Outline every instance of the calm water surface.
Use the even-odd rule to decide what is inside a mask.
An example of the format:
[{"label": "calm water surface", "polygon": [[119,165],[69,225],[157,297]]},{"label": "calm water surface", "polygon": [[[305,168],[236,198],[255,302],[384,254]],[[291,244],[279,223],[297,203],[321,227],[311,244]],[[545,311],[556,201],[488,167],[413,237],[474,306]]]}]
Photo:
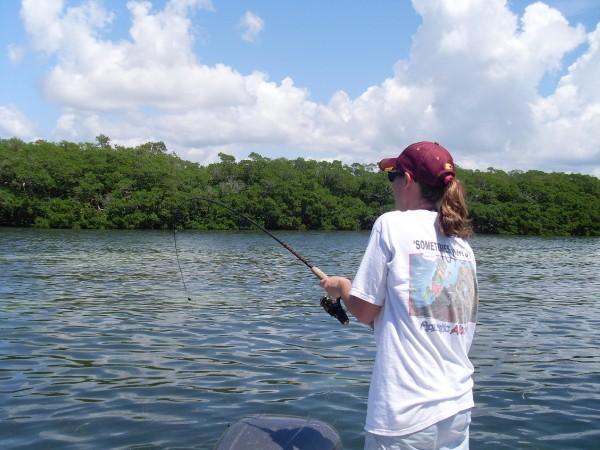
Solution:
[{"label": "calm water surface", "polygon": [[[321,291],[310,272],[268,237],[257,233],[178,233],[180,260],[191,300],[183,288],[175,257],[172,233],[145,231],[80,231],[0,229],[0,449],[211,448],[228,425],[251,413],[289,414],[325,420],[337,428],[347,449],[361,449],[369,377],[374,354],[373,336],[369,329],[354,322],[344,328],[317,306]],[[600,262],[600,239],[515,238],[479,236],[471,241],[478,257],[481,302],[478,329],[471,355],[476,367],[471,449],[592,449],[600,442]],[[278,235],[329,274],[354,275],[369,233],[279,233]]]}]

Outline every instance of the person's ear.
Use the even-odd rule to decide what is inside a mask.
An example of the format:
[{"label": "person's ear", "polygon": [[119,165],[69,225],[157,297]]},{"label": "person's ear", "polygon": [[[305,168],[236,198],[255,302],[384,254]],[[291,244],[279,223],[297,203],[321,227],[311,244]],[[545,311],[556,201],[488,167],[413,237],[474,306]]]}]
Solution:
[{"label": "person's ear", "polygon": [[415,182],[412,176],[409,172],[405,172],[404,174],[405,182],[405,186],[407,187],[411,185]]}]

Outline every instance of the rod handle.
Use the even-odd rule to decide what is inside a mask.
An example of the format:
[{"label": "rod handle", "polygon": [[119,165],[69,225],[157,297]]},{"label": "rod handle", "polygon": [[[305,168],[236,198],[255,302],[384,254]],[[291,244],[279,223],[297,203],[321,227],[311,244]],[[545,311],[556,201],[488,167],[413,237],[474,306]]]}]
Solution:
[{"label": "rod handle", "polygon": [[321,280],[322,280],[328,277],[327,275],[316,266],[312,266],[311,269],[312,272]]}]

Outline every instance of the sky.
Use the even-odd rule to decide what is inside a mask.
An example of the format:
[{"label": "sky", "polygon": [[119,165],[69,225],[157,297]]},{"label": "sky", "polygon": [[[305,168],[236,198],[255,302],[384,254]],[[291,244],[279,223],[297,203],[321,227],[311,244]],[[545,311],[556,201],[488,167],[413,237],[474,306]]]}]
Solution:
[{"label": "sky", "polygon": [[217,161],[219,151],[244,159],[253,151],[268,157],[302,158],[368,163],[399,154],[410,143],[425,140],[438,141],[451,151],[458,166],[475,169],[536,170],[600,174],[600,0],[547,0],[541,3],[524,0],[226,0],[0,0],[0,138],[16,137],[25,140],[93,142],[98,134],[109,136],[114,144],[136,145],[151,141],[163,141],[169,150],[184,159],[204,164]]}]

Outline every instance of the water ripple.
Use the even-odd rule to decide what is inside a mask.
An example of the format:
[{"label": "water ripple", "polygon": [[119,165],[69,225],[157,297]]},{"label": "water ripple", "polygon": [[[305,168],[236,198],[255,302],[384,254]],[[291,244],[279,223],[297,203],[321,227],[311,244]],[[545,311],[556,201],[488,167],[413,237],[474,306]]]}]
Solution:
[{"label": "water ripple", "polygon": [[[180,258],[191,301],[183,290],[169,232],[110,232],[1,229],[0,282],[0,447],[40,449],[51,448],[211,448],[227,425],[250,413],[291,414],[325,420],[339,429],[346,449],[362,448],[362,429],[374,349],[371,331],[355,322],[344,328],[322,312],[317,303],[321,290],[305,268],[262,233],[179,233]],[[473,242],[478,259],[481,303],[478,329],[471,355],[476,369],[471,448],[528,448],[543,449],[594,448],[600,435],[600,380],[598,278],[599,239],[552,239],[479,236]],[[328,273],[353,276],[369,234],[345,233],[280,233],[281,237]]]}]

